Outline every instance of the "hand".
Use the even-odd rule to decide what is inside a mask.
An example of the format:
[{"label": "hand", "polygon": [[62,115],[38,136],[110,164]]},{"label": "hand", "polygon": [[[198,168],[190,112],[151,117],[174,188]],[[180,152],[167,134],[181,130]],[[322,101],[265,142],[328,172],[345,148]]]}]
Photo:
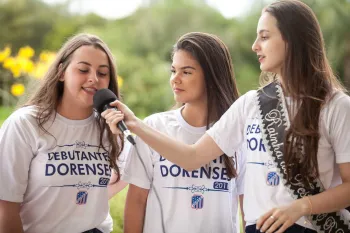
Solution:
[{"label": "hand", "polygon": [[114,109],[108,109],[103,112],[102,112],[101,116],[106,120],[106,122],[109,126],[109,127],[113,134],[120,135],[122,134],[121,129],[120,131],[116,124],[124,119],[124,114],[120,111],[118,111]]},{"label": "hand", "polygon": [[122,134],[122,133],[117,127],[117,123],[123,120],[131,132],[136,127],[138,120],[138,119],[134,114],[127,106],[120,102],[120,101],[117,100],[113,102],[109,105],[115,107],[119,110],[113,109],[108,109],[103,112],[102,112],[101,116],[106,119],[106,122],[109,126],[113,134]]},{"label": "hand", "polygon": [[291,204],[287,206],[283,207],[274,208],[267,212],[259,218],[256,225],[258,230],[259,228],[261,232],[271,233],[275,232],[278,233],[282,233],[288,228],[292,225],[303,216],[307,215],[310,211],[310,207],[308,201],[304,199],[299,199],[295,201]]}]

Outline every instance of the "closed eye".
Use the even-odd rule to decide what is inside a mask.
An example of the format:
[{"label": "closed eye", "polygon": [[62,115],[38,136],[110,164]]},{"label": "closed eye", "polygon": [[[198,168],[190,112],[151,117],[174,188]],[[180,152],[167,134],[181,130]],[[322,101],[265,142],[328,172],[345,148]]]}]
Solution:
[{"label": "closed eye", "polygon": [[106,73],[98,72],[98,75],[101,76],[106,76],[108,74]]}]

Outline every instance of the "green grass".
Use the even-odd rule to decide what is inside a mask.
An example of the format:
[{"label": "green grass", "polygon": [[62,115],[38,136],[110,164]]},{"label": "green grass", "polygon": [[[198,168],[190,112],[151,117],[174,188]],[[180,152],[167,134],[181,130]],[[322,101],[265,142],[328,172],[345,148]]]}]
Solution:
[{"label": "green grass", "polygon": [[15,108],[13,107],[8,107],[0,106],[0,127],[2,124],[9,115],[13,112]]},{"label": "green grass", "polygon": [[128,187],[127,187],[117,194],[109,201],[110,207],[110,212],[113,219],[113,232],[111,233],[122,233],[123,231],[123,222],[124,210],[126,198]]}]

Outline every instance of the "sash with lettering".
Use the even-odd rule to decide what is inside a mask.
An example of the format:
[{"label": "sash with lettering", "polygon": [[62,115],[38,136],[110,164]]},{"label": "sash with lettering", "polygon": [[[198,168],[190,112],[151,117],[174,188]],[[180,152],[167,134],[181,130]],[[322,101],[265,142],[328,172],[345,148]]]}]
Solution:
[{"label": "sash with lettering", "polygon": [[[262,120],[262,136],[269,153],[277,167],[277,171],[286,187],[294,199],[299,199],[305,196],[315,195],[316,194],[325,191],[319,179],[314,180],[310,185],[310,188],[306,188],[300,181],[301,174],[298,174],[292,178],[289,184],[287,186],[286,169],[284,159],[283,160],[284,138],[285,130],[289,127],[290,123],[282,89],[278,83],[272,81],[272,83],[259,90],[258,91],[257,99],[259,107],[261,120]],[[309,221],[313,224],[314,228],[320,233],[346,233],[350,232],[350,221],[344,214],[344,210],[336,212],[330,213],[316,214],[308,217]]]}]

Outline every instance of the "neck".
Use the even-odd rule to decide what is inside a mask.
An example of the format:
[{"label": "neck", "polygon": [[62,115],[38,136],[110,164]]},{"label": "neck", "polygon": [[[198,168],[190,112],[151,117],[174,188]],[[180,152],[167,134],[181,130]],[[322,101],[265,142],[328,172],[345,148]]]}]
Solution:
[{"label": "neck", "polygon": [[207,105],[206,103],[198,104],[192,104],[186,103],[181,113],[185,121],[190,125],[196,127],[202,127],[207,125]]},{"label": "neck", "polygon": [[64,117],[71,120],[80,120],[87,119],[92,113],[93,112],[92,107],[88,108],[77,108],[75,105],[74,107],[69,105],[62,101],[61,101],[58,106],[57,108],[57,112]]}]

